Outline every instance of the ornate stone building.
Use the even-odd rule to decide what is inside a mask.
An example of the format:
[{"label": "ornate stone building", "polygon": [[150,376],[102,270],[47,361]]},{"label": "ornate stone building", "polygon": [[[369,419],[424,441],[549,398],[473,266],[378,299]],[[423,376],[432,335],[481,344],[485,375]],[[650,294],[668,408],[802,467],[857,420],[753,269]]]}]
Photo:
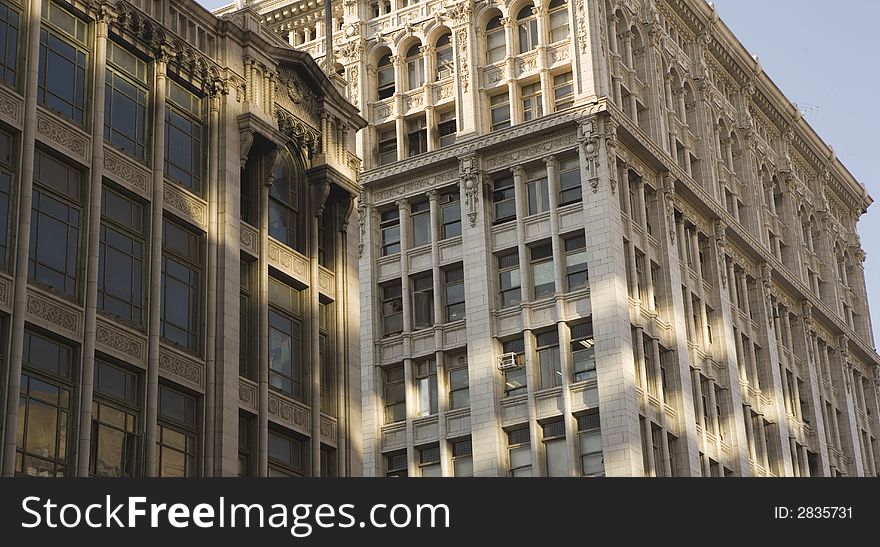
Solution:
[{"label": "ornate stone building", "polygon": [[365,168],[359,204],[364,473],[368,475],[860,476],[877,474],[878,358],[873,345],[856,223],[872,200],[706,3],[700,0],[497,0],[479,1],[349,0],[334,2],[328,17],[321,3],[280,0],[249,2],[269,29],[334,69],[347,81],[349,98],[370,124],[357,137]]},{"label": "ornate stone building", "polygon": [[357,280],[357,237],[346,236],[358,189],[354,134],[366,123],[315,61],[264,29],[252,11],[218,19],[192,0],[1,0],[0,7],[0,321],[2,336],[2,475],[77,476],[143,476],[336,475],[360,474],[360,412],[360,400]]}]

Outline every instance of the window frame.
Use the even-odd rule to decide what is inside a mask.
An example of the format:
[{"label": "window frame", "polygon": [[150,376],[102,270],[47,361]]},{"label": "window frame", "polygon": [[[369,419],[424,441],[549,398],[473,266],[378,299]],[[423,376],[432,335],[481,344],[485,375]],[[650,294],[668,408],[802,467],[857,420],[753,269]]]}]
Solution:
[{"label": "window frame", "polygon": [[[502,309],[508,308],[522,303],[522,276],[518,250],[514,249],[500,252],[496,255],[496,260],[498,275],[499,290],[498,294],[499,308]],[[502,261],[511,257],[515,257],[516,261],[515,266],[512,261],[508,264]],[[510,286],[505,287],[505,275],[509,275],[510,279]],[[513,284],[516,278],[516,284]]]},{"label": "window frame", "polygon": [[[385,425],[402,422],[407,419],[406,404],[406,386],[404,365],[401,363],[381,367],[384,420]],[[390,396],[399,390],[399,398]],[[394,377],[391,373],[395,373]]]},{"label": "window frame", "polygon": [[[160,335],[162,339],[189,352],[198,354],[202,348],[203,333],[200,327],[204,317],[202,307],[204,300],[203,290],[205,273],[204,254],[204,234],[196,231],[166,216],[163,220],[163,248],[160,274],[162,283],[160,313]],[[190,300],[192,315],[189,319],[189,325],[185,326],[172,324],[172,327],[183,331],[187,337],[187,343],[183,344],[166,336],[166,326],[169,322],[164,312],[170,307],[165,303],[168,296],[167,289],[167,278],[170,275],[181,284],[185,284],[189,292],[194,293],[188,295]],[[194,247],[198,258],[193,258],[191,253],[188,257],[168,244],[166,240],[167,228],[170,224],[191,238],[187,243],[190,253]],[[189,270],[190,281],[185,281],[169,273],[167,265],[169,260],[174,261],[179,268],[185,268]],[[180,302],[176,300],[173,307],[176,309]]]},{"label": "window frame", "polygon": [[[379,311],[382,322],[382,328],[383,338],[399,335],[404,331],[403,310],[402,280],[398,278],[379,285],[380,290],[381,306]],[[397,318],[396,320],[399,324],[399,329],[393,330],[388,329],[389,318]],[[385,292],[396,287],[396,294]],[[392,309],[392,313],[388,314],[388,309]]]},{"label": "window frame", "polygon": [[[580,232],[563,237],[562,249],[564,254],[565,276],[566,288],[569,292],[589,287],[589,270],[587,258],[586,243],[586,238],[584,232]],[[572,278],[581,275],[585,276],[583,282],[573,283]],[[573,262],[578,255],[583,255],[583,262]],[[581,243],[582,242],[583,246],[576,247],[570,246]]]},{"label": "window frame", "polygon": [[[97,286],[97,308],[103,312],[132,325],[141,330],[144,329],[145,299],[144,281],[146,273],[145,262],[146,262],[147,242],[143,234],[147,232],[148,223],[144,205],[105,183],[101,196],[101,216],[99,234],[99,265]],[[106,259],[110,248],[130,259],[132,266],[132,275],[131,279],[132,295],[137,301],[126,302],[118,295],[110,294],[105,284],[110,276],[109,270],[114,271],[113,276],[118,276],[117,269]],[[111,194],[131,204],[132,221],[139,216],[139,227],[133,222],[127,226],[120,218],[114,218],[111,212],[118,209],[107,203]],[[128,318],[107,308],[107,297],[120,302],[124,306],[132,308]],[[123,245],[114,244],[110,236],[111,230],[131,242],[131,252],[125,255],[125,249],[119,249]],[[136,245],[140,245],[140,257],[135,256]],[[139,274],[135,272],[137,263],[139,263]]]}]

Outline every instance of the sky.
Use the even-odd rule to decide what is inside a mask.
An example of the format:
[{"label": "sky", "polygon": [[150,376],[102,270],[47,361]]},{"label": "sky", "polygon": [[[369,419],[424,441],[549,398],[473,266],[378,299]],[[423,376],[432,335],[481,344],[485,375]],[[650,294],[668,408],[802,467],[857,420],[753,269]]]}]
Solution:
[{"label": "sky", "polygon": [[[842,0],[833,3],[826,0],[713,0],[721,18],[752,54],[757,55],[765,72],[788,97],[805,111],[805,117],[825,141],[833,147],[841,161],[878,201],[860,221],[859,230],[866,254],[865,273],[875,338],[880,339],[880,238],[874,238],[880,228],[880,162],[874,161],[880,141],[875,132],[880,126],[880,109],[876,106],[874,91],[880,87],[880,72],[875,56],[880,50],[880,36],[875,27],[880,18],[880,2],[865,0]],[[199,0],[209,10],[227,4],[232,0]]]}]

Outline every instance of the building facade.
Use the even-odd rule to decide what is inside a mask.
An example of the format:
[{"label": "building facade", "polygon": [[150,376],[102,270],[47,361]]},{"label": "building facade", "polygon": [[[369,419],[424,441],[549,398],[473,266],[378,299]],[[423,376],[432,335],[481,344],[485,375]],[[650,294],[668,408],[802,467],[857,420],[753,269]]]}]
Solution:
[{"label": "building facade", "polygon": [[334,2],[328,18],[323,5],[286,0],[250,2],[269,30],[329,65],[347,81],[349,98],[370,124],[357,137],[365,168],[359,205],[363,458],[365,475],[385,476],[875,476],[878,463],[878,365],[865,296],[864,257],[855,225],[872,200],[705,2],[698,0],[500,0],[455,2],[391,0]]},{"label": "building facade", "polygon": [[296,51],[261,27],[257,15],[246,10],[220,19],[191,0],[74,1],[58,0],[1,0],[0,5],[0,141],[2,148],[0,175],[0,320],[2,336],[2,470],[4,476],[199,476],[274,475],[325,476],[360,474],[360,415],[360,379],[358,339],[357,238],[346,235],[358,191],[354,133],[365,124],[337,86],[308,54]]}]

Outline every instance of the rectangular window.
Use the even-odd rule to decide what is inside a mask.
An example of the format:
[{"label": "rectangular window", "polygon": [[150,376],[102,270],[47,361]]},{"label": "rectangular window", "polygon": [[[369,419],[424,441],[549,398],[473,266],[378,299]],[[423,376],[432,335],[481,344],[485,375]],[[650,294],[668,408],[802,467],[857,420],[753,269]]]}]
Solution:
[{"label": "rectangular window", "polygon": [[143,326],[143,288],[145,240],[143,234],[146,233],[144,209],[142,205],[105,185],[101,195],[102,202],[99,251],[97,308],[137,326]]},{"label": "rectangular window", "polygon": [[570,476],[570,467],[566,443],[564,422],[561,420],[550,422],[542,425],[547,473],[548,477],[566,477]]},{"label": "rectangular window", "polygon": [[399,279],[380,285],[381,296],[382,300],[382,312],[383,334],[386,337],[395,335],[401,333],[403,329],[402,296],[401,282]]},{"label": "rectangular window", "polygon": [[401,248],[400,233],[400,216],[397,209],[388,209],[381,213],[380,227],[382,236],[382,257],[400,252]]},{"label": "rectangular window", "polygon": [[463,266],[460,264],[446,268],[443,272],[444,278],[445,308],[445,318],[447,323],[465,319],[465,296]]},{"label": "rectangular window", "polygon": [[15,171],[15,154],[13,154],[13,137],[0,129],[0,269],[8,269],[9,259],[8,255],[9,247],[9,225],[12,220],[10,209],[12,182]]},{"label": "rectangular window", "polygon": [[417,330],[434,326],[434,294],[432,273],[414,276],[410,279],[412,308],[413,330]]},{"label": "rectangular window", "polygon": [[419,461],[420,475],[423,477],[442,477],[440,458],[440,452],[439,445],[434,444],[430,446],[419,449]]},{"label": "rectangular window", "polygon": [[394,128],[392,128],[387,130],[379,131],[378,138],[378,164],[381,166],[389,164],[397,161],[397,145],[396,132]]},{"label": "rectangular window", "polygon": [[592,380],[596,379],[595,341],[593,335],[592,322],[589,318],[586,322],[577,324],[571,326],[571,346],[574,380],[575,382]]},{"label": "rectangular window", "polygon": [[562,375],[558,331],[554,330],[537,335],[537,353],[539,365],[540,385],[543,389],[555,387],[562,385]]},{"label": "rectangular window", "polygon": [[577,417],[579,444],[579,449],[582,475],[586,477],[597,477],[604,476],[604,468],[599,415],[597,411]]},{"label": "rectangular window", "polygon": [[127,154],[140,160],[145,159],[147,131],[147,95],[149,86],[146,63],[113,42],[108,42],[107,53],[107,68],[105,82],[105,102],[104,139]]},{"label": "rectangular window", "polygon": [[35,150],[34,183],[28,267],[28,277],[53,289],[68,295],[76,295],[79,275],[78,247],[81,228],[81,173],[39,150]]},{"label": "rectangular window", "polygon": [[293,434],[287,434],[270,429],[268,433],[268,477],[306,477],[306,442]]},{"label": "rectangular window", "polygon": [[541,245],[530,247],[531,259],[531,269],[534,292],[533,290],[534,298],[537,299],[552,296],[555,291],[554,268],[552,246],[549,242]]},{"label": "rectangular window", "polygon": [[548,181],[545,168],[526,171],[526,188],[528,199],[528,212],[529,216],[549,211],[549,198]]},{"label": "rectangular window", "polygon": [[428,151],[427,142],[427,129],[425,117],[419,117],[407,122],[408,146],[409,157],[424,153]]},{"label": "rectangular window", "polygon": [[521,91],[523,118],[524,121],[530,121],[542,116],[543,114],[541,87],[540,82],[529,85],[522,86]]},{"label": "rectangular window", "polygon": [[239,413],[239,432],[238,441],[239,451],[238,455],[239,461],[238,477],[251,477],[256,476],[256,440],[255,423],[256,417],[243,411]]},{"label": "rectangular window", "polygon": [[507,92],[490,97],[490,108],[491,130],[493,131],[509,127],[511,124],[511,120],[509,98]]},{"label": "rectangular window", "polygon": [[472,442],[470,438],[452,442],[453,474],[454,477],[473,477]]},{"label": "rectangular window", "polygon": [[337,465],[336,450],[328,446],[322,444],[320,448],[320,477],[330,478],[338,476]]},{"label": "rectangular window", "polygon": [[493,177],[493,200],[495,212],[495,223],[500,223],[515,219],[517,214],[515,195],[515,185],[513,176],[508,173]]},{"label": "rectangular window", "polygon": [[444,147],[455,143],[457,130],[456,117],[455,110],[439,113],[438,130],[439,146]]},{"label": "rectangular window", "polygon": [[72,349],[55,341],[25,330],[24,336],[22,360],[23,369],[20,388],[15,471],[16,475],[52,477],[65,476],[72,473],[68,470],[68,443],[75,442],[71,437],[71,415],[72,407],[71,394],[74,366]]},{"label": "rectangular window", "polygon": [[201,290],[203,265],[201,251],[201,236],[167,219],[163,223],[163,245],[161,289],[161,337],[191,351],[198,351],[201,320]]},{"label": "rectangular window", "polygon": [[440,211],[442,224],[441,229],[441,239],[445,239],[460,236],[462,231],[461,220],[460,193],[457,187],[441,192],[439,196]]},{"label": "rectangular window", "polygon": [[408,477],[407,462],[407,456],[405,451],[400,451],[398,452],[390,453],[385,455],[386,463],[386,477]]},{"label": "rectangular window", "polygon": [[319,357],[320,391],[321,412],[331,416],[337,416],[337,400],[336,395],[337,383],[335,355],[329,343],[329,334],[333,326],[333,303],[320,303],[319,304]]},{"label": "rectangular window", "polygon": [[173,81],[168,80],[166,115],[165,122],[165,161],[164,172],[167,177],[181,184],[198,195],[202,193],[201,181],[202,177],[202,150],[203,132],[201,99]]},{"label": "rectangular window", "polygon": [[549,14],[550,43],[556,43],[569,37],[569,22],[567,6],[567,2],[563,1],[555,1],[551,3]]},{"label": "rectangular window", "polygon": [[449,389],[449,410],[469,407],[469,382],[467,354],[447,356],[448,385]]},{"label": "rectangular window", "polygon": [[0,81],[8,84],[14,87],[16,83],[16,78],[18,70],[18,47],[20,27],[20,12],[11,8],[4,3],[0,3]]},{"label": "rectangular window", "polygon": [[94,373],[94,398],[92,406],[92,426],[90,457],[90,475],[106,477],[129,477],[137,475],[137,464],[139,417],[139,391],[137,374],[102,360],[96,359]]},{"label": "rectangular window", "polygon": [[512,306],[521,302],[522,297],[521,292],[521,281],[518,252],[514,251],[497,256],[498,267],[500,307],[504,308]]},{"label": "rectangular window", "polygon": [[585,245],[585,237],[582,233],[562,240],[565,254],[566,280],[568,290],[571,291],[588,286],[589,278],[587,262],[587,255]]},{"label": "rectangular window", "polygon": [[486,53],[487,59],[487,64],[493,64],[501,61],[505,58],[506,52],[506,43],[505,32],[499,18],[495,18],[489,23],[486,34],[486,43],[487,49]]},{"label": "rectangular window", "polygon": [[256,380],[257,373],[255,355],[254,351],[256,335],[258,329],[253,319],[254,315],[254,302],[255,298],[254,291],[253,273],[254,265],[242,257],[240,264],[240,299],[239,322],[239,375],[252,380]]},{"label": "rectangular window", "polygon": [[435,359],[427,359],[416,363],[416,383],[418,399],[418,416],[420,417],[432,415],[437,413],[438,408],[437,368]]},{"label": "rectangular window", "polygon": [[196,411],[196,398],[167,386],[159,385],[159,398],[157,444],[157,450],[159,477],[190,477],[197,475],[197,461],[198,433]]},{"label": "rectangular window", "polygon": [[308,393],[302,389],[307,374],[302,361],[302,333],[300,291],[275,278],[269,277],[269,319],[268,347],[269,353],[269,388],[299,400],[306,401]]},{"label": "rectangular window", "polygon": [[43,23],[40,30],[40,42],[37,99],[39,104],[55,112],[82,127],[85,122],[85,106],[88,87],[86,74],[89,66],[89,50],[90,42],[87,37],[88,24],[53,2],[46,2],[44,6]]},{"label": "rectangular window", "polygon": [[519,54],[523,54],[536,48],[539,42],[538,35],[537,17],[533,14],[524,16],[523,12],[526,8],[519,13],[517,25],[519,42]]},{"label": "rectangular window", "polygon": [[515,477],[532,477],[532,466],[529,428],[524,428],[512,430],[508,432],[508,445],[510,476]]},{"label": "rectangular window", "polygon": [[505,380],[505,396],[510,397],[525,394],[527,390],[527,377],[525,367],[525,348],[523,338],[517,338],[503,343],[502,350],[503,354],[515,354],[517,366],[504,370]]},{"label": "rectangular window", "polygon": [[412,202],[410,208],[410,213],[412,232],[412,243],[413,247],[417,247],[431,243],[431,221],[430,204],[428,200]]},{"label": "rectangular window", "polygon": [[388,424],[405,420],[406,416],[405,378],[403,364],[385,367],[383,370],[383,385],[385,416],[385,423]]},{"label": "rectangular window", "polygon": [[573,85],[573,79],[571,71],[554,77],[553,81],[554,99],[554,108],[556,112],[564,110],[573,106],[574,102]]},{"label": "rectangular window", "polygon": [[577,156],[561,160],[559,166],[559,205],[562,206],[582,201],[582,195],[581,176],[579,158]]}]

